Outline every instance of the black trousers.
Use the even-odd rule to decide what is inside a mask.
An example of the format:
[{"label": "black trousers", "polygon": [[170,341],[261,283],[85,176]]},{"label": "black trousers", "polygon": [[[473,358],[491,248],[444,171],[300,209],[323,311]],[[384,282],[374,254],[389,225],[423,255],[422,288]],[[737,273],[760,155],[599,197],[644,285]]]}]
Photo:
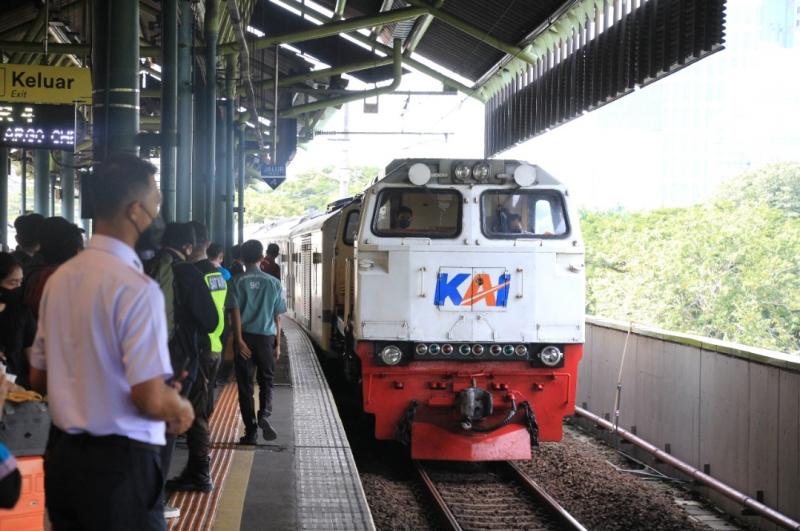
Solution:
[{"label": "black trousers", "polygon": [[235,350],[234,363],[241,414],[247,434],[256,432],[257,428],[256,415],[254,410],[253,385],[253,378],[254,374],[259,387],[259,415],[269,416],[272,411],[273,379],[275,368],[274,350],[275,342],[275,335],[270,336],[243,333],[243,338],[253,355],[248,360],[241,356],[237,347]]},{"label": "black trousers", "polygon": [[190,458],[205,457],[210,453],[209,419],[213,406],[213,392],[217,373],[221,360],[221,353],[214,353],[205,350],[200,352],[198,374],[189,391],[188,398],[194,408],[195,416],[194,422],[186,433],[186,441]]},{"label": "black trousers", "polygon": [[46,507],[55,531],[85,530],[90,531],[162,531],[166,529],[161,496],[163,477],[158,447],[147,445],[119,436],[94,437],[89,435],[70,435],[52,426],[45,456],[45,481]]}]

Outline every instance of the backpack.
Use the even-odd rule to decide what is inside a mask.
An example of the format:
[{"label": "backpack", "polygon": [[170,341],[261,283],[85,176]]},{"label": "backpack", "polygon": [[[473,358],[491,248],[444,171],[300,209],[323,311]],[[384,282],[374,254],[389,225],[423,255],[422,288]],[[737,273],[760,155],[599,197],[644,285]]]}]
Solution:
[{"label": "backpack", "polygon": [[171,342],[175,334],[175,315],[177,292],[175,288],[175,281],[174,266],[177,261],[173,254],[166,250],[161,250],[149,261],[145,265],[145,272],[158,283],[161,290],[164,295],[168,337]]}]

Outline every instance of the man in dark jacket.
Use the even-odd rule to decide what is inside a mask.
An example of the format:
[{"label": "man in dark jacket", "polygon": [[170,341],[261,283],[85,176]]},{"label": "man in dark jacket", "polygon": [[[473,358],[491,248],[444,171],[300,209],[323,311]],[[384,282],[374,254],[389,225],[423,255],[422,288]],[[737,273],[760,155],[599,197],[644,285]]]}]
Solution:
[{"label": "man in dark jacket", "polygon": [[195,237],[195,245],[188,259],[198,270],[201,274],[206,288],[214,302],[218,318],[218,324],[211,334],[198,334],[199,357],[198,370],[188,395],[195,411],[195,420],[186,434],[186,441],[189,452],[189,459],[186,466],[179,476],[167,481],[166,488],[170,491],[195,491],[210,492],[214,487],[210,472],[210,443],[208,422],[213,404],[214,385],[221,359],[222,347],[221,337],[224,324],[224,306],[227,290],[227,284],[222,275],[208,260],[206,251],[210,243],[206,227],[200,222],[193,221],[188,223],[193,230]]},{"label": "man in dark jacket", "polygon": [[[202,274],[194,265],[185,260],[191,255],[195,242],[194,232],[189,224],[168,223],[161,240],[162,247],[153,259],[148,262],[145,268],[146,272],[159,283],[165,298],[170,356],[174,375],[181,385],[181,394],[187,397],[198,371],[200,343],[198,339],[216,329],[218,322],[218,313]],[[167,475],[175,442],[175,437],[168,437],[162,456],[162,465],[165,475]],[[179,517],[179,511],[175,507],[165,506],[165,517]]]},{"label": "man in dark jacket", "polygon": [[264,272],[274,277],[280,281],[281,279],[280,267],[277,263],[276,260],[280,253],[279,246],[275,243],[271,243],[267,246],[266,255],[260,265],[260,269]]},{"label": "man in dark jacket", "polygon": [[45,219],[41,214],[33,213],[21,215],[15,219],[14,224],[16,235],[15,237],[18,245],[12,254],[22,268],[24,277],[29,276],[29,268],[34,262],[40,247],[40,236],[42,225]]}]

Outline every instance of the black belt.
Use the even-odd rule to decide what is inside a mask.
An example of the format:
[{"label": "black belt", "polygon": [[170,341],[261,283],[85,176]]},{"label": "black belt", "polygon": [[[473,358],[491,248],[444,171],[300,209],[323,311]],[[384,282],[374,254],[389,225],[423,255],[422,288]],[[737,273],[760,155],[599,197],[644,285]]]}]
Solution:
[{"label": "black belt", "polygon": [[162,448],[161,446],[143,442],[119,435],[115,435],[95,436],[85,432],[74,434],[66,432],[51,424],[51,438],[61,439],[82,445],[112,446],[142,449],[155,452],[160,452]]}]

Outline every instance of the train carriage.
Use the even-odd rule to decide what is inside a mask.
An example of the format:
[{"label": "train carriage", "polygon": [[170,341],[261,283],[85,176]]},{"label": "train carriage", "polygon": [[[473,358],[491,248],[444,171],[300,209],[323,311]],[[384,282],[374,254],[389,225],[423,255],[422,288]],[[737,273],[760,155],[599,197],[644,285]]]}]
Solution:
[{"label": "train carriage", "polygon": [[416,159],[395,161],[386,168],[386,176],[369,187],[362,196],[333,205],[325,214],[267,235],[281,245],[282,267],[291,312],[323,350],[341,359],[348,377],[361,387],[364,411],[375,416],[375,436],[380,439],[397,439],[410,444],[414,459],[471,460],[529,459],[532,442],[561,440],[562,417],[573,413],[577,372],[584,338],[584,252],[577,214],[564,185],[536,165],[504,160],[470,161]]}]

